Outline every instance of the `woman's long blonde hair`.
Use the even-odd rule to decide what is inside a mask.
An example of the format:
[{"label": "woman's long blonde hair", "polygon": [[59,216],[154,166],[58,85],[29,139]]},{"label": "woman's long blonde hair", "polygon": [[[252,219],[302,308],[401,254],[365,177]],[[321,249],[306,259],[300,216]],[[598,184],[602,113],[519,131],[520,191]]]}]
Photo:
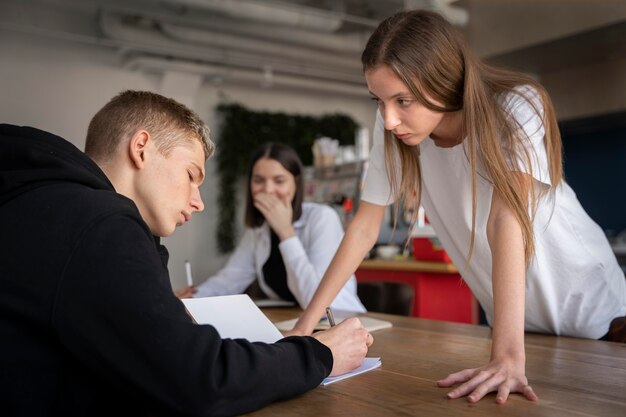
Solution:
[{"label": "woman's long blonde hair", "polygon": [[[561,141],[554,108],[546,91],[539,83],[527,75],[494,67],[482,62],[471,53],[462,36],[453,26],[437,13],[421,10],[400,12],[383,21],[370,37],[362,55],[363,70],[367,71],[385,65],[393,70],[423,106],[437,112],[462,112],[462,135],[472,175],[472,223],[471,240],[467,261],[471,259],[474,247],[477,202],[476,181],[479,166],[515,216],[521,227],[524,241],[526,262],[533,256],[535,248],[532,223],[538,202],[546,192],[536,189],[532,180],[528,190],[521,187],[514,171],[528,172],[532,177],[532,147],[528,145],[530,140],[518,122],[506,111],[502,101],[507,92],[518,94],[531,105],[543,122],[549,174],[552,186],[549,190],[553,194],[562,179],[562,158]],[[385,156],[392,192],[397,201],[403,200],[414,208],[418,207],[421,196],[421,174],[418,146],[408,146],[392,138],[390,131],[385,131]],[[397,156],[401,163],[401,179],[394,166]],[[426,96],[444,105],[440,106],[431,103]],[[531,89],[515,89],[528,85]],[[537,97],[543,108],[536,105]]]}]

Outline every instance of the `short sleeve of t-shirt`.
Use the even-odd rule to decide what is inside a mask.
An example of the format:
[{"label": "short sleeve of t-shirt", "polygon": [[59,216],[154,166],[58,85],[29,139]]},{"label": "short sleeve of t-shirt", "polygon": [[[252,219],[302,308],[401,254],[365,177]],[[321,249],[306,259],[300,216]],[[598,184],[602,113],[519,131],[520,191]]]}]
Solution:
[{"label": "short sleeve of t-shirt", "polygon": [[[536,90],[528,86],[517,87],[513,92],[506,95],[503,101],[504,108],[519,125],[524,132],[528,139],[523,140],[524,147],[528,152],[530,159],[532,171],[532,176],[538,181],[548,186],[551,186],[550,176],[549,178],[547,155],[544,142],[545,140],[545,128],[543,122],[543,105],[540,97]],[[531,174],[523,155],[521,155],[515,164],[518,168],[515,170]]]},{"label": "short sleeve of t-shirt", "polygon": [[[381,114],[378,110],[376,116],[376,121],[373,134],[373,145],[370,154],[370,159],[365,177],[364,184],[360,200],[379,205],[388,205],[394,202],[394,198],[391,193],[391,189],[386,168],[384,149],[384,125]],[[400,166],[399,160],[396,166]]]}]

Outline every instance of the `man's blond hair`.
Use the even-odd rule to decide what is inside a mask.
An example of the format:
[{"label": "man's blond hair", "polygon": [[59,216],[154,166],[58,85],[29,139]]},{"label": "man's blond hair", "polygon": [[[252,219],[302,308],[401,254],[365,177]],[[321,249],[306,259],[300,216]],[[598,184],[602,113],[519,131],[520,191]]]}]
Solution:
[{"label": "man's blond hair", "polygon": [[89,125],[86,140],[85,153],[95,160],[101,162],[107,162],[112,158],[119,144],[141,129],[149,132],[158,150],[163,154],[167,156],[174,147],[197,140],[201,142],[205,153],[205,159],[211,157],[214,151],[214,144],[210,138],[209,129],[196,113],[180,103],[174,100],[152,92],[127,90],[119,94],[109,101],[92,119]]}]

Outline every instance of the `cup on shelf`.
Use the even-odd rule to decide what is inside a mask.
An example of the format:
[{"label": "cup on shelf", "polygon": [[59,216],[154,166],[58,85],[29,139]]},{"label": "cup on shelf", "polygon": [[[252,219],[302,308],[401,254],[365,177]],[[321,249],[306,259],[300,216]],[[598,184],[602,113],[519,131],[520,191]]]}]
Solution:
[{"label": "cup on shelf", "polygon": [[400,249],[398,246],[394,245],[381,245],[376,248],[376,256],[382,259],[392,259],[399,253]]}]

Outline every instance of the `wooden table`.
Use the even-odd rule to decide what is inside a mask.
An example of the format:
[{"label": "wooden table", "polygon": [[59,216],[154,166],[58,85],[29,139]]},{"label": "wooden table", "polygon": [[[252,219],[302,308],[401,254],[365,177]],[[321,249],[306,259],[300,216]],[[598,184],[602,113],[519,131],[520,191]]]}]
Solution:
[{"label": "wooden table", "polygon": [[[469,404],[466,399],[448,400],[445,395],[450,390],[436,387],[435,381],[453,372],[486,364],[490,351],[490,328],[480,326],[379,314],[367,313],[372,317],[393,321],[394,327],[373,332],[375,341],[368,356],[382,356],[382,368],[324,387],[319,387],[295,399],[276,403],[249,415],[254,416],[329,416],[377,416],[472,416],[579,417],[583,416],[626,417],[626,344],[532,334],[526,334],[527,376],[533,388],[540,398],[539,402],[530,402],[518,394],[513,394],[505,405],[495,405],[495,394],[490,394],[476,404]],[[300,312],[296,309],[264,309],[273,322],[297,317]]]}]

